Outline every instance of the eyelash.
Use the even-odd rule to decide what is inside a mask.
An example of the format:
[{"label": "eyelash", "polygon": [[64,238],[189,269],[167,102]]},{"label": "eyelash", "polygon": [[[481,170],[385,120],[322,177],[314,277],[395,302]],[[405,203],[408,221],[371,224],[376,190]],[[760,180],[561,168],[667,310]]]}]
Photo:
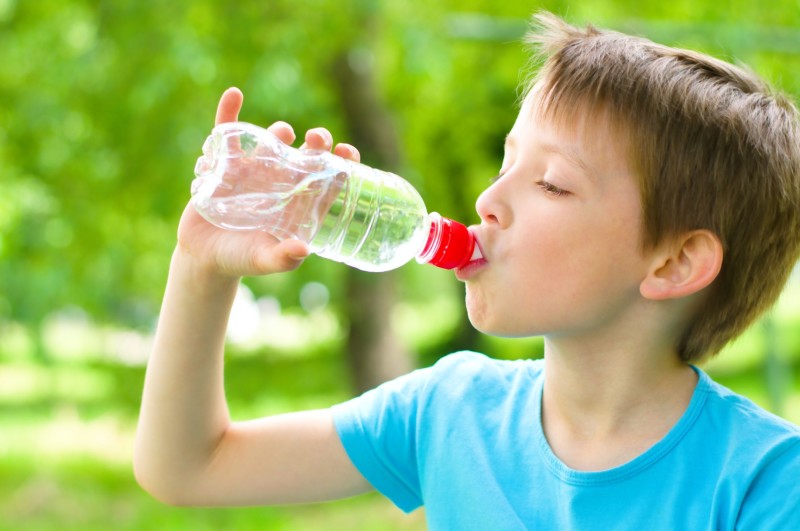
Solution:
[{"label": "eyelash", "polygon": [[547,193],[556,196],[564,196],[569,194],[569,192],[557,187],[551,183],[544,181],[540,181],[536,183],[539,187]]},{"label": "eyelash", "polygon": [[[562,196],[569,195],[569,192],[558,187],[547,181],[540,181],[535,183],[543,190],[547,193],[556,196]],[[502,173],[490,179],[490,184],[496,183],[499,179],[503,177]]]}]

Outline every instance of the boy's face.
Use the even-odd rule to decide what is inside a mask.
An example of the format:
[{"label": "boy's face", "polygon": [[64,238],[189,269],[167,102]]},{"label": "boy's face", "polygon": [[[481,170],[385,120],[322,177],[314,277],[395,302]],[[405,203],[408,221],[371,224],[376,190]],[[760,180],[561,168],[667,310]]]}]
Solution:
[{"label": "boy's face", "polygon": [[482,332],[504,336],[527,336],[544,334],[553,337],[591,334],[618,321],[624,314],[630,314],[641,299],[638,286],[647,274],[648,264],[641,248],[642,230],[640,192],[636,177],[629,164],[625,146],[612,130],[604,116],[584,116],[569,127],[557,127],[534,112],[532,101],[537,95],[535,89],[527,98],[507,139],[500,177],[478,198],[476,208],[483,222],[473,229],[486,259],[469,265],[456,274],[466,282],[466,302],[471,323]]}]

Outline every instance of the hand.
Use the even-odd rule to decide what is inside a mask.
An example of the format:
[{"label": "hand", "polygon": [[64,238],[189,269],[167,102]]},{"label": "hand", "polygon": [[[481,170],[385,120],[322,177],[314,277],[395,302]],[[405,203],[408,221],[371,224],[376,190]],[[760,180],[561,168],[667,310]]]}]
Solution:
[{"label": "hand", "polygon": [[[223,276],[234,277],[260,275],[293,270],[298,267],[310,252],[306,242],[289,239],[281,241],[263,231],[230,231],[216,227],[200,216],[190,202],[183,212],[178,231],[178,250],[190,256],[201,268]],[[340,143],[334,147],[331,133],[322,127],[308,130],[302,148],[333,150],[334,154],[355,161],[360,161],[359,151],[351,145]],[[243,95],[237,88],[230,88],[223,93],[217,109],[215,124],[236,121],[242,105]],[[266,128],[287,144],[294,143],[295,135],[291,126],[284,122],[277,122]]]}]

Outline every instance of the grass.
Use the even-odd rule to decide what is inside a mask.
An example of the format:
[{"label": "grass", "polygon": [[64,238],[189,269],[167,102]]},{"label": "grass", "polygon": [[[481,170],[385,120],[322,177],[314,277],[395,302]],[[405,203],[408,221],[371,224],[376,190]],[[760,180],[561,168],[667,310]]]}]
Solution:
[{"label": "grass", "polygon": [[[133,478],[130,460],[135,423],[144,372],[142,367],[127,367],[112,363],[66,364],[48,366],[27,362],[0,364],[0,496],[1,529],[48,530],[141,530],[145,529],[240,530],[258,529],[291,530],[339,529],[360,530],[395,530],[424,529],[424,512],[405,515],[380,495],[374,494],[320,505],[259,508],[173,508],[156,501],[140,489]],[[232,415],[243,418],[294,409],[329,405],[347,397],[346,379],[335,360],[316,357],[268,362],[262,357],[248,357],[230,362],[227,376]],[[17,382],[11,387],[1,387],[7,382]]]},{"label": "grass", "polygon": [[[78,336],[52,342],[53,358],[46,364],[30,355],[31,341],[18,329],[6,329],[0,345],[0,530],[183,530],[264,530],[404,530],[425,528],[423,511],[405,515],[377,493],[320,505],[261,508],[172,508],[155,501],[140,489],[133,478],[131,464],[132,443],[144,375],[143,361],[132,356],[110,359],[102,342],[95,341],[74,327],[69,332]],[[349,397],[348,376],[339,357],[323,354],[323,345],[292,354],[259,351],[233,354],[226,366],[227,393],[232,416],[243,419],[291,410],[329,406]],[[704,366],[714,379],[800,425],[800,283],[795,289],[782,299],[774,315],[749,332]],[[526,356],[541,350],[541,340],[509,342],[487,339],[488,351],[502,352],[510,358]],[[772,371],[765,370],[765,351],[770,353]],[[137,342],[133,351],[146,350],[146,345]],[[413,329],[413,318],[402,321]]]},{"label": "grass", "polygon": [[223,509],[219,508],[173,508],[159,503],[140,490],[133,480],[128,466],[101,461],[93,456],[75,457],[44,465],[33,459],[0,461],[0,490],[3,494],[2,511],[2,529],[47,530],[148,530],[152,529],[231,530],[301,530],[326,529],[403,530],[424,528],[423,514],[405,515],[377,494],[332,503],[310,506]]},{"label": "grass", "polygon": [[[140,530],[145,529],[240,530],[259,529],[288,530],[391,530],[424,529],[423,511],[405,515],[377,494],[320,505],[265,508],[171,508],[152,499],[137,486],[132,475],[130,457],[143,369],[109,364],[46,368],[17,364],[0,365],[0,379],[22,376],[32,387],[12,400],[9,391],[3,391],[0,419],[0,529],[49,530]],[[234,416],[245,417],[304,407],[319,407],[338,401],[347,395],[339,366],[333,359],[315,358],[266,362],[263,358],[243,358],[228,364],[229,395]],[[765,382],[758,371],[723,373],[719,381],[765,405],[769,405]],[[786,417],[800,422],[800,387],[794,386],[787,402]],[[49,379],[38,371],[50,372],[50,386],[42,384]],[[798,367],[794,368],[794,382],[800,381]],[[88,384],[99,386],[93,392],[82,387]],[[77,385],[72,388],[64,382],[73,378]]]}]

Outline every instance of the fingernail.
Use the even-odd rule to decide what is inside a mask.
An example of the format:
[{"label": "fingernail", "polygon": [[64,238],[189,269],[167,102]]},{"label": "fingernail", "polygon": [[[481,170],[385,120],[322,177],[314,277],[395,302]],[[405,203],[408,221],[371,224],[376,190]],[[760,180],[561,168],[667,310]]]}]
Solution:
[{"label": "fingernail", "polygon": [[330,132],[323,128],[315,128],[313,131],[317,134],[326,145],[331,145],[333,140]]}]

